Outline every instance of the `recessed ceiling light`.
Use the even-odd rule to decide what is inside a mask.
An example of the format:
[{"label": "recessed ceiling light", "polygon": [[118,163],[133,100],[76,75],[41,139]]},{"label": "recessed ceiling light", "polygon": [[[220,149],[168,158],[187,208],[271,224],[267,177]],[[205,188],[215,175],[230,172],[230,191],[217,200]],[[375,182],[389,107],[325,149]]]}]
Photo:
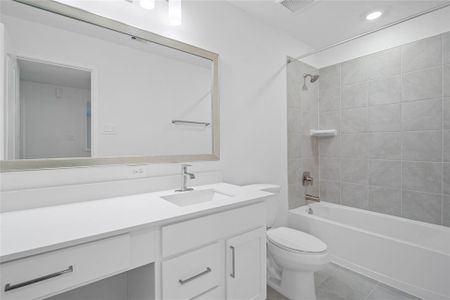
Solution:
[{"label": "recessed ceiling light", "polygon": [[367,14],[366,19],[369,20],[374,20],[379,18],[383,13],[382,11],[374,11]]}]

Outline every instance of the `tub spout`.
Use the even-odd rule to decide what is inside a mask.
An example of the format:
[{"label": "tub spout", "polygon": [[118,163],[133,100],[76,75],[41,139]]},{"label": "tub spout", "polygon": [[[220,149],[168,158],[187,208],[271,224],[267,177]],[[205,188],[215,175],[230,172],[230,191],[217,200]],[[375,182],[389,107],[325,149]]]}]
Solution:
[{"label": "tub spout", "polygon": [[317,196],[309,194],[305,194],[305,200],[307,201],[311,201],[320,202],[320,200],[319,196]]}]

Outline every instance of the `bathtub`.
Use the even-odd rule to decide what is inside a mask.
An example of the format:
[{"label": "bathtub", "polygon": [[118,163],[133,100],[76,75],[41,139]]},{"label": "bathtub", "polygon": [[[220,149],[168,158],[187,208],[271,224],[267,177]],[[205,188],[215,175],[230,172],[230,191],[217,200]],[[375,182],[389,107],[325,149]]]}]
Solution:
[{"label": "bathtub", "polygon": [[[354,208],[323,202],[297,208],[289,211],[289,227],[304,231],[318,237],[326,242],[333,262],[344,267],[421,298],[434,300],[443,299],[450,299],[450,228]],[[308,214],[309,207],[313,209],[313,214]]]}]

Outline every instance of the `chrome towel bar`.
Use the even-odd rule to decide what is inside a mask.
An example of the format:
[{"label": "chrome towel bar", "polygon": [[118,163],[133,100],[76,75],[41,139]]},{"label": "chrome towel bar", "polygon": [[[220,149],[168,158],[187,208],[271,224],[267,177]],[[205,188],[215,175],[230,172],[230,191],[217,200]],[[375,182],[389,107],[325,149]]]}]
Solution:
[{"label": "chrome towel bar", "polygon": [[200,125],[204,125],[205,127],[210,125],[210,123],[208,122],[189,121],[185,120],[172,120],[172,123],[176,125],[183,124],[187,124]]}]

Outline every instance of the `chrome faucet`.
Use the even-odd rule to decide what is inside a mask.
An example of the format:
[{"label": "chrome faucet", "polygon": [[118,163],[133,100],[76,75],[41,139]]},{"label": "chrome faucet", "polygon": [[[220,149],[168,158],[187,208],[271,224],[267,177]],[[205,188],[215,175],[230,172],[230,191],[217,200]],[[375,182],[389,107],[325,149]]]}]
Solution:
[{"label": "chrome faucet", "polygon": [[182,164],[181,167],[181,182],[182,180],[181,188],[175,191],[176,192],[180,192],[191,191],[194,189],[192,188],[188,188],[187,185],[187,180],[189,176],[189,179],[195,179],[195,174],[187,172],[187,168],[191,166],[192,165],[186,164]]}]

